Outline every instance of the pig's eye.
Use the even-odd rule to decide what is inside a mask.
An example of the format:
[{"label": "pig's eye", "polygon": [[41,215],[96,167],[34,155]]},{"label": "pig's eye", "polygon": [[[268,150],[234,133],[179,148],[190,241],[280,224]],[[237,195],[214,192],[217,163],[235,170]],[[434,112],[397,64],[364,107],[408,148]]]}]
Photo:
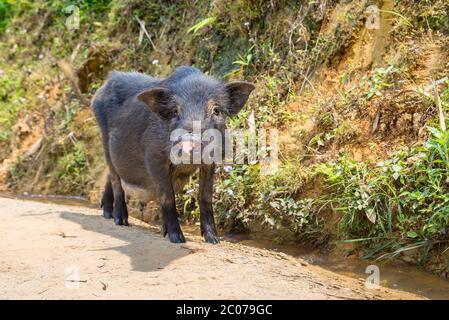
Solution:
[{"label": "pig's eye", "polygon": [[175,109],[173,113],[173,114],[175,118],[179,118],[179,114],[177,109]]},{"label": "pig's eye", "polygon": [[215,107],[213,111],[214,113],[214,115],[219,116],[221,113],[220,109],[217,107]]}]

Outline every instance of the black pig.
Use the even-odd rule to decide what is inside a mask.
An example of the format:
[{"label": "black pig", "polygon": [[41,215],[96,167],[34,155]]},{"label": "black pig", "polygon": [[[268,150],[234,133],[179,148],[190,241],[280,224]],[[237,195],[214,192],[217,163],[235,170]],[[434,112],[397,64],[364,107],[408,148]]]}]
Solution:
[{"label": "black pig", "polygon": [[170,159],[170,153],[175,142],[169,138],[174,129],[184,129],[188,133],[183,137],[182,152],[190,152],[196,145],[197,141],[190,139],[194,121],[201,121],[201,129],[214,128],[224,133],[226,116],[234,116],[242,109],[254,87],[251,83],[240,81],[231,82],[226,84],[204,74],[195,67],[178,67],[172,75],[164,79],[155,78],[136,72],[127,73],[114,71],[110,74],[106,82],[97,92],[92,102],[94,113],[101,131],[105,157],[110,171],[101,202],[104,218],[113,218],[116,225],[128,225],[128,215],[125,195],[134,196],[143,203],[153,199],[159,202],[162,214],[164,236],[168,234],[170,241],[176,243],[185,242],[178,219],[175,203],[175,194],[182,190],[186,178],[199,168],[199,199],[201,232],[206,242],[217,243],[218,239],[214,221],[212,204],[214,164],[175,164]]}]

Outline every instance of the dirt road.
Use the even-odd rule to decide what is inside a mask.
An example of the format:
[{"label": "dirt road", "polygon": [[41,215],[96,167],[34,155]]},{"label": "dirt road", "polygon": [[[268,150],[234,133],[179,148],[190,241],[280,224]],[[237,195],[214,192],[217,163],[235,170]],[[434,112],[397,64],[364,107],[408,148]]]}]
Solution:
[{"label": "dirt road", "polygon": [[1,235],[0,248],[0,299],[80,299],[296,299],[415,299],[419,297],[410,294],[383,288],[375,290],[367,290],[363,282],[337,275],[284,254],[225,242],[215,245],[204,244],[200,237],[186,235],[188,243],[180,245],[168,243],[154,228],[132,218],[130,227],[117,227],[112,222],[101,218],[99,210],[11,199],[0,198]]}]

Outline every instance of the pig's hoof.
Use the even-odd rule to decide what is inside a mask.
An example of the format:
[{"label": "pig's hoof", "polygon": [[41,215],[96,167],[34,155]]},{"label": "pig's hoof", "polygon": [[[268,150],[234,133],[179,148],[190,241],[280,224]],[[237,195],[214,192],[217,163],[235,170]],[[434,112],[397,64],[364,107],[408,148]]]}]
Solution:
[{"label": "pig's hoof", "polygon": [[114,218],[114,221],[115,225],[123,225],[123,219],[121,218]]},{"label": "pig's hoof", "polygon": [[215,244],[219,243],[219,239],[215,232],[211,231],[206,231],[204,234],[204,238],[207,243],[210,243]]},{"label": "pig's hoof", "polygon": [[121,225],[125,226],[129,226],[128,219],[126,218],[124,219],[123,220],[123,224]]},{"label": "pig's hoof", "polygon": [[103,211],[103,217],[106,219],[110,219],[114,216],[112,216],[112,212],[104,210]]},{"label": "pig's hoof", "polygon": [[177,232],[168,233],[169,238],[170,242],[175,243],[185,243],[185,239],[181,231]]}]

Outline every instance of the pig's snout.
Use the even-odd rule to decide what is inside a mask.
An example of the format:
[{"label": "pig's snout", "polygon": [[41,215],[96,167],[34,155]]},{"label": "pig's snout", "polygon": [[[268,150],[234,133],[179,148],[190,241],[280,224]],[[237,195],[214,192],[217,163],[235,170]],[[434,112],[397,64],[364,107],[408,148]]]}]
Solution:
[{"label": "pig's snout", "polygon": [[181,137],[179,142],[180,150],[184,153],[200,152],[202,145],[202,143],[201,138],[196,135],[188,133],[189,134],[186,134]]}]

